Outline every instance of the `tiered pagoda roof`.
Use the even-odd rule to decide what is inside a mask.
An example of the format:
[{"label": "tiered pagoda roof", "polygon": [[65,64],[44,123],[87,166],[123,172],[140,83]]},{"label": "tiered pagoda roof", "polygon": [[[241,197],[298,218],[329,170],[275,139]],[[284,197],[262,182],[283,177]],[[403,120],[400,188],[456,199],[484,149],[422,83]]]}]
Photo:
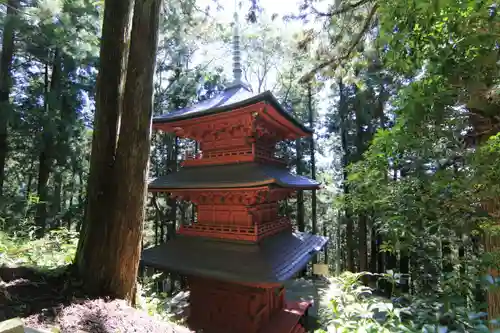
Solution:
[{"label": "tiered pagoda roof", "polygon": [[147,260],[147,265],[162,270],[181,272],[181,274],[206,277],[224,281],[246,283],[255,285],[264,284],[278,284],[290,278],[310,261],[315,252],[319,251],[325,244],[325,238],[305,233],[293,232],[284,232],[265,238],[260,243],[243,242],[220,240],[201,237],[180,236],[157,247],[145,250],[143,255]]},{"label": "tiered pagoda roof", "polygon": [[159,191],[183,189],[211,189],[253,187],[268,185],[273,185],[285,188],[304,189],[316,189],[320,184],[310,178],[290,173],[284,166],[271,165],[256,163],[238,163],[235,164],[184,167],[177,172],[156,178],[149,183],[149,191]]},{"label": "tiered pagoda roof", "polygon": [[188,107],[173,111],[157,117],[153,118],[153,128],[162,129],[162,124],[166,124],[194,118],[216,114],[222,114],[226,112],[244,108],[261,103],[271,106],[280,115],[296,127],[303,132],[304,136],[312,134],[312,130],[308,128],[295,119],[291,114],[284,109],[270,91],[266,91],[255,95],[246,85],[240,83],[228,87],[223,92],[216,96]]}]

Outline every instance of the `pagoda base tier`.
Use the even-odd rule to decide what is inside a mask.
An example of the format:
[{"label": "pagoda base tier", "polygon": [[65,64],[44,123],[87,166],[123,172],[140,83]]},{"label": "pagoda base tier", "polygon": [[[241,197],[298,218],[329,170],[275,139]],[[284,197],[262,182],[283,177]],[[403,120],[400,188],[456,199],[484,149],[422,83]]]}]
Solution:
[{"label": "pagoda base tier", "polygon": [[311,304],[309,302],[287,303],[284,298],[285,290],[283,286],[255,287],[196,277],[187,277],[190,290],[190,304],[188,322],[189,327],[194,330],[209,333],[300,333],[307,332],[302,325],[302,320]]}]

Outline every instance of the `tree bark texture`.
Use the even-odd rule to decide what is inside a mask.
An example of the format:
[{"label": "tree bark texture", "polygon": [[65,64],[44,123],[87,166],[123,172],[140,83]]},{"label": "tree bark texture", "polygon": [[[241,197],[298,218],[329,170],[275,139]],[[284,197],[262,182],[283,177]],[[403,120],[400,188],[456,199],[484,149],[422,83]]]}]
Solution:
[{"label": "tree bark texture", "polygon": [[2,49],[0,61],[0,199],[3,194],[3,187],[5,176],[5,171],[8,149],[8,124],[12,113],[9,101],[10,90],[12,85],[10,72],[14,53],[14,46],[15,18],[19,4],[19,0],[8,0],[7,14],[3,31],[2,45]]},{"label": "tree bark texture", "polygon": [[[79,271],[89,292],[121,298],[134,304],[141,245],[151,132],[153,81],[158,34],[161,0],[135,0],[128,64],[126,60],[132,0],[107,0],[105,4],[99,84],[88,194],[87,218],[83,227],[76,260]],[[125,93],[121,95],[126,72]]]}]

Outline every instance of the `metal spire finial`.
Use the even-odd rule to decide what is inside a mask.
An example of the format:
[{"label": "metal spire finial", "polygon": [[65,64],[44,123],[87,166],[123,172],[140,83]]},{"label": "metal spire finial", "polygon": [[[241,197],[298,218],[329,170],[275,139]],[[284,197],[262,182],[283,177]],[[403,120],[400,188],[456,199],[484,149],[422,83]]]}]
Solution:
[{"label": "metal spire finial", "polygon": [[233,31],[233,77],[234,81],[233,84],[241,84],[242,82],[241,80],[242,76],[241,61],[240,38],[239,24],[238,13],[237,0],[235,0],[234,24]]}]

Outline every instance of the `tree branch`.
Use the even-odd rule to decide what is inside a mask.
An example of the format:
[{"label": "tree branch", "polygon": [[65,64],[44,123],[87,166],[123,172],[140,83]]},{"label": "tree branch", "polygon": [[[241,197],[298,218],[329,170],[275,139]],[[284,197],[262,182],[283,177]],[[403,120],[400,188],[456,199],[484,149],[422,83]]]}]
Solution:
[{"label": "tree branch", "polygon": [[318,16],[325,17],[331,17],[337,15],[342,14],[355,9],[363,5],[372,1],[373,0],[359,0],[358,2],[352,3],[345,5],[341,6],[341,8],[339,8],[327,13],[321,12],[317,10],[313,7],[311,5],[311,9],[314,14]]},{"label": "tree branch", "polygon": [[356,36],[352,43],[345,54],[340,57],[336,57],[321,63],[308,73],[303,76],[299,81],[301,83],[306,83],[311,80],[314,75],[319,71],[327,67],[332,66],[334,69],[351,56],[351,54],[360,42],[368,30],[371,22],[378,8],[378,4],[375,4],[372,8],[360,32]]}]

